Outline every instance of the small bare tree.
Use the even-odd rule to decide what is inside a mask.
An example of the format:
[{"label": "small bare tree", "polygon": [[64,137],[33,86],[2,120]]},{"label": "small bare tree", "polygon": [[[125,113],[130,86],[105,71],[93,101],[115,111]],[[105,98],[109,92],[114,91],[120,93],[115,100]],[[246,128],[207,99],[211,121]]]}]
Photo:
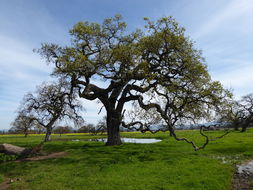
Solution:
[{"label": "small bare tree", "polygon": [[247,128],[253,125],[253,93],[241,97],[241,99],[237,101],[235,100],[231,101],[229,105],[230,109],[224,110],[221,118],[221,121],[226,124],[229,128],[234,128],[232,129],[239,131],[244,132],[248,129]]},{"label": "small bare tree", "polygon": [[106,116],[105,116],[100,120],[99,120],[96,126],[95,133],[96,136],[98,133],[101,133],[101,135],[107,131],[106,120]]},{"label": "small bare tree", "polygon": [[17,133],[24,133],[25,137],[27,137],[30,129],[33,127],[35,121],[34,119],[30,117],[25,115],[25,114],[21,112],[20,111],[14,121],[11,125],[14,126],[9,130]]},{"label": "small bare tree", "polygon": [[240,126],[241,128],[241,132],[245,132],[248,127],[253,124],[253,95],[252,93],[242,97],[241,100],[237,101],[234,102],[233,106],[229,115],[228,120],[234,128],[235,130],[239,130]]},{"label": "small bare tree", "polygon": [[242,101],[241,99],[240,104],[242,108],[242,123],[241,127],[242,127],[241,131],[244,132],[245,132],[247,128],[251,125],[252,125],[253,121],[253,94],[249,94],[247,95],[242,97]]},{"label": "small bare tree", "polygon": [[33,93],[29,93],[25,95],[22,103],[20,108],[20,112],[24,113],[26,117],[31,118],[36,123],[40,125],[46,129],[46,135],[44,140],[45,142],[50,140],[52,131],[54,126],[56,122],[61,121],[66,118],[66,119],[70,119],[76,123],[74,124],[78,124],[83,121],[81,116],[78,115],[78,111],[82,108],[81,104],[76,100],[76,94],[70,87],[67,82],[61,79],[58,83],[54,82],[50,84],[44,83],[36,88],[38,89]]}]

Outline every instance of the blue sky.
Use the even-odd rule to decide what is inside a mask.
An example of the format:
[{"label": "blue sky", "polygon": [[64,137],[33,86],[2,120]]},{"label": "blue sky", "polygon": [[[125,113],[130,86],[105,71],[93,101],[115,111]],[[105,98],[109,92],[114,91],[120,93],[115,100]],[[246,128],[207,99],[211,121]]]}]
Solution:
[{"label": "blue sky", "polygon": [[[187,35],[196,42],[196,47],[203,50],[203,55],[206,59],[209,71],[213,79],[221,81],[226,88],[232,88],[236,97],[253,92],[253,1],[251,0],[132,0],[73,0],[69,1],[57,0],[0,0],[0,129],[8,129],[15,116],[15,113],[25,93],[32,91],[43,81],[51,80],[49,76],[51,69],[41,58],[32,51],[35,48],[39,48],[42,42],[51,42],[64,45],[69,43],[69,38],[68,31],[77,21],[86,21],[101,22],[104,18],[113,16],[118,13],[122,14],[127,24],[130,31],[138,27],[143,27],[143,17],[148,17],[152,19],[156,19],[163,16],[173,16],[186,30]],[[97,115],[99,107],[95,102],[86,101],[85,106],[87,111],[84,115],[85,121],[95,123],[104,114]]]}]

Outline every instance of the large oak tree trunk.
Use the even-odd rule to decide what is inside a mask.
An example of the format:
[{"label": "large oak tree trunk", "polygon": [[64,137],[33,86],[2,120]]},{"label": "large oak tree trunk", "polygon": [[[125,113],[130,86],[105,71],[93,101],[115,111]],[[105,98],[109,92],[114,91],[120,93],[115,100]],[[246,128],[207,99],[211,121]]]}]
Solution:
[{"label": "large oak tree trunk", "polygon": [[121,122],[121,117],[119,113],[114,112],[110,112],[108,113],[107,114],[107,140],[106,145],[110,146],[114,145],[118,145],[122,144],[120,136],[120,130],[119,130]]}]

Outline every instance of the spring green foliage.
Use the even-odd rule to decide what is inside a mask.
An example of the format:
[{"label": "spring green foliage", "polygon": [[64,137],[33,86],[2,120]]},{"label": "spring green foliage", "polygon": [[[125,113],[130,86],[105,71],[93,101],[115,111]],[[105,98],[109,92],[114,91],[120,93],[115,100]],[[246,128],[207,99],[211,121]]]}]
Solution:
[{"label": "spring green foliage", "polygon": [[0,154],[0,163],[10,161],[18,159],[17,158],[17,156],[13,155],[8,155],[1,153]]},{"label": "spring green foliage", "polygon": [[[193,43],[184,33],[185,29],[178,24],[172,17],[164,17],[155,21],[145,18],[146,26],[129,33],[126,28],[126,24],[118,14],[114,17],[105,19],[102,24],[89,22],[79,22],[70,30],[71,40],[71,44],[67,46],[63,46],[48,43],[42,44],[41,48],[37,50],[49,63],[54,65],[53,75],[68,78],[69,82],[74,89],[78,89],[79,97],[90,100],[99,100],[103,105],[106,111],[108,136],[108,145],[117,145],[121,144],[119,133],[119,128],[124,118],[124,105],[129,102],[136,102],[135,107],[139,107],[143,112],[153,111],[162,118],[159,120],[165,124],[174,137],[174,127],[179,124],[197,120],[210,119],[214,112],[222,110],[227,105],[226,98],[230,99],[232,95],[229,91],[224,89],[219,81],[213,81],[210,76],[203,58],[200,51],[195,48]],[[136,123],[132,123],[127,126],[136,126]],[[142,130],[144,125],[138,127]]]},{"label": "spring green foliage", "polygon": [[[55,152],[64,151],[68,154],[64,157],[45,160],[18,163],[10,162],[0,164],[0,181],[3,175],[12,179],[21,178],[21,181],[16,181],[10,185],[10,189],[34,189],[38,190],[53,189],[63,190],[70,189],[108,190],[113,189],[132,190],[136,189],[141,190],[175,190],[192,190],[226,190],[230,189],[232,176],[235,169],[234,164],[243,161],[250,159],[253,155],[253,135],[251,129],[245,133],[235,132],[218,141],[213,142],[204,150],[196,152],[187,144],[183,142],[177,142],[166,133],[161,133],[153,134],[147,133],[143,134],[139,133],[123,133],[120,135],[125,137],[146,138],[159,138],[164,140],[162,142],[151,144],[135,144],[127,143],[123,145],[114,147],[108,146],[105,147],[102,142],[92,142],[84,141],[74,142],[70,139],[86,139],[95,137],[87,134],[83,134],[55,135],[52,136],[52,142],[45,143],[45,151],[50,152]],[[43,138],[43,136],[37,135],[32,135],[27,138],[20,136],[0,136],[0,143],[6,142],[21,146],[31,147],[39,143]],[[198,139],[196,143],[202,143],[203,139],[199,138],[198,131],[179,131],[178,136],[186,136],[190,139]],[[209,136],[218,136],[221,132],[216,131],[214,132],[209,132]]]}]

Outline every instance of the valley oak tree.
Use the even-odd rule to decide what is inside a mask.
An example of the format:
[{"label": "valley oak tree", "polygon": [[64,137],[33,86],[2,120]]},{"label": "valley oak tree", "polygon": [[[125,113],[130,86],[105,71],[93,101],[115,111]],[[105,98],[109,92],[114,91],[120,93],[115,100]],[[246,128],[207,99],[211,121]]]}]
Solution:
[{"label": "valley oak tree", "polygon": [[[224,90],[221,84],[216,81],[212,81],[209,75],[205,64],[200,52],[193,47],[193,43],[184,33],[184,29],[171,17],[165,17],[154,21],[144,18],[146,24],[144,29],[139,29],[130,33],[126,31],[126,24],[119,14],[114,17],[105,19],[102,24],[86,22],[79,22],[70,30],[71,42],[70,46],[62,46],[48,43],[42,44],[41,48],[37,50],[49,63],[54,64],[54,68],[53,75],[61,77],[63,76],[69,78],[71,87],[78,90],[79,97],[89,100],[99,100],[103,105],[106,111],[106,121],[108,138],[106,145],[118,145],[122,144],[119,131],[121,125],[128,128],[138,123],[132,122],[127,124],[124,120],[124,107],[126,103],[133,102],[142,110],[148,112],[153,111],[158,114],[166,125],[171,134],[175,137],[174,128],[178,121],[184,119],[191,119],[204,117],[208,112],[216,111],[222,104],[224,98],[230,95],[229,91]],[[215,108],[210,111],[208,109]]]}]

